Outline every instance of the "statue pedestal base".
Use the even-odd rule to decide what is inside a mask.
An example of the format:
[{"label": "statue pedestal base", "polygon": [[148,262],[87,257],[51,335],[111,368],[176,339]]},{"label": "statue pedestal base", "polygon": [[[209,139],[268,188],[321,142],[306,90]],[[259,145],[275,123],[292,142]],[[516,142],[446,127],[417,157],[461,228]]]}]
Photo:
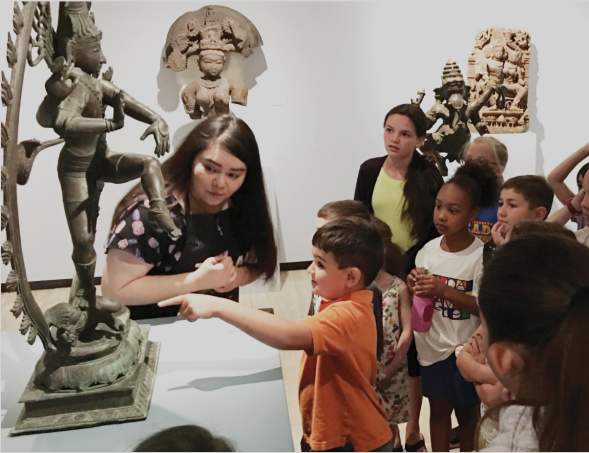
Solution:
[{"label": "statue pedestal base", "polygon": [[112,384],[81,392],[49,392],[39,388],[34,384],[35,376],[31,377],[19,401],[24,407],[17,420],[11,435],[89,427],[110,423],[118,423],[145,419],[148,413],[154,386],[155,376],[159,355],[159,343],[154,343],[148,340],[149,326],[141,325],[141,334],[143,338],[141,355],[133,373]]}]

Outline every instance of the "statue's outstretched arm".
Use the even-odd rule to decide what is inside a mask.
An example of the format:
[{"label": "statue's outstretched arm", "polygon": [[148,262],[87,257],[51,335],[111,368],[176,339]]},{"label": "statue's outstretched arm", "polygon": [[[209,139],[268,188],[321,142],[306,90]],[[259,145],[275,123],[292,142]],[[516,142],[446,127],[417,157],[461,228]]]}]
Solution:
[{"label": "statue's outstretched arm", "polygon": [[112,106],[119,94],[124,102],[124,113],[139,121],[150,124],[141,137],[143,141],[148,135],[153,135],[156,142],[156,147],[154,153],[159,157],[165,155],[169,150],[169,133],[167,124],[162,117],[145,105],[124,91],[120,89],[110,82],[102,79],[104,102]]}]

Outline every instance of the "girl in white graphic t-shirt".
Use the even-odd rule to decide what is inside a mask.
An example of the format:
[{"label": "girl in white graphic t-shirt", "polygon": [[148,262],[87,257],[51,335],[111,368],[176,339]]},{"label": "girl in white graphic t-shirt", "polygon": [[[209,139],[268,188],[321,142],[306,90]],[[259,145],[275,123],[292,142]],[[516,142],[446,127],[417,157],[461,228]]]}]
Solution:
[{"label": "girl in white graphic t-shirt", "polygon": [[475,217],[479,208],[494,205],[497,195],[497,180],[491,168],[483,164],[472,162],[460,167],[452,178],[441,187],[436,197],[433,216],[435,225],[441,236],[428,242],[418,253],[416,259],[416,268],[411,271],[407,279],[410,289],[414,295],[433,299],[433,313],[429,330],[422,332],[414,332],[419,362],[421,366],[423,394],[430,400],[430,430],[433,451],[448,451],[451,428],[451,412],[455,410],[460,426],[461,451],[473,450],[474,433],[478,417],[478,398],[472,385],[464,380],[456,367],[455,348],[469,339],[479,323],[476,299],[472,294],[474,279],[482,265],[483,243],[469,232],[468,225]]}]

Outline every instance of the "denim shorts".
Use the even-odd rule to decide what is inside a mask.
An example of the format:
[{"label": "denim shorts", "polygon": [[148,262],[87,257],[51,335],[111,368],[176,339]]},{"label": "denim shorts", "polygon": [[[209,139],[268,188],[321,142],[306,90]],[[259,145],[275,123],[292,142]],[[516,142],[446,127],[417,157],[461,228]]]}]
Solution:
[{"label": "denim shorts", "polygon": [[479,403],[479,400],[475,390],[473,384],[464,380],[456,365],[456,357],[453,352],[449,357],[441,361],[428,366],[421,366],[422,391],[424,396],[433,400],[441,400],[448,401],[452,407],[469,407]]}]

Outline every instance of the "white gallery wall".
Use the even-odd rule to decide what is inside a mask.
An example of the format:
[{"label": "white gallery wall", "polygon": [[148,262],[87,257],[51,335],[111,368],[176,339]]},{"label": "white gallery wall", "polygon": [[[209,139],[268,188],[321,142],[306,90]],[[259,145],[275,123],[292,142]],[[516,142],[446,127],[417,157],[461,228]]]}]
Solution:
[{"label": "white gallery wall", "polygon": [[[509,147],[510,159],[505,176],[527,173],[546,174],[563,158],[589,140],[589,57],[589,1],[413,1],[309,2],[233,2],[221,3],[240,11],[256,25],[265,43],[261,50],[245,61],[247,74],[255,83],[249,92],[248,107],[233,105],[231,110],[246,121],[256,133],[278,220],[275,230],[281,245],[281,263],[310,260],[310,243],[317,209],[327,201],[352,197],[358,166],[367,158],[383,155],[382,124],[384,114],[391,106],[411,100],[420,88],[427,92],[421,107],[428,109],[434,101],[432,90],[440,85],[442,67],[449,58],[457,61],[466,79],[467,59],[477,32],[488,27],[505,27],[529,30],[532,38],[532,60],[530,68],[530,129],[526,134],[498,135]],[[114,68],[114,83],[161,114],[170,126],[172,143],[177,143],[192,123],[177,98],[185,78],[162,67],[161,54],[169,26],[180,15],[208,4],[203,2],[98,2],[92,3],[98,27],[103,31],[103,48],[109,64]],[[59,146],[43,151],[36,160],[29,183],[19,189],[21,232],[27,272],[30,281],[72,278],[71,247],[56,170]],[[43,64],[26,70],[18,140],[55,138],[54,131],[41,128],[35,121],[36,110],[44,95],[44,83],[50,72]],[[128,117],[124,129],[107,135],[110,147],[119,152],[153,153],[153,140],[138,141],[146,126]],[[96,245],[98,256],[97,275],[102,275],[103,251],[114,206],[129,186],[106,185],[102,198]],[[12,29],[11,1],[1,1],[1,47],[4,51],[7,31]],[[57,16],[57,3],[52,4],[53,14]],[[1,68],[7,73],[5,58]]]}]

